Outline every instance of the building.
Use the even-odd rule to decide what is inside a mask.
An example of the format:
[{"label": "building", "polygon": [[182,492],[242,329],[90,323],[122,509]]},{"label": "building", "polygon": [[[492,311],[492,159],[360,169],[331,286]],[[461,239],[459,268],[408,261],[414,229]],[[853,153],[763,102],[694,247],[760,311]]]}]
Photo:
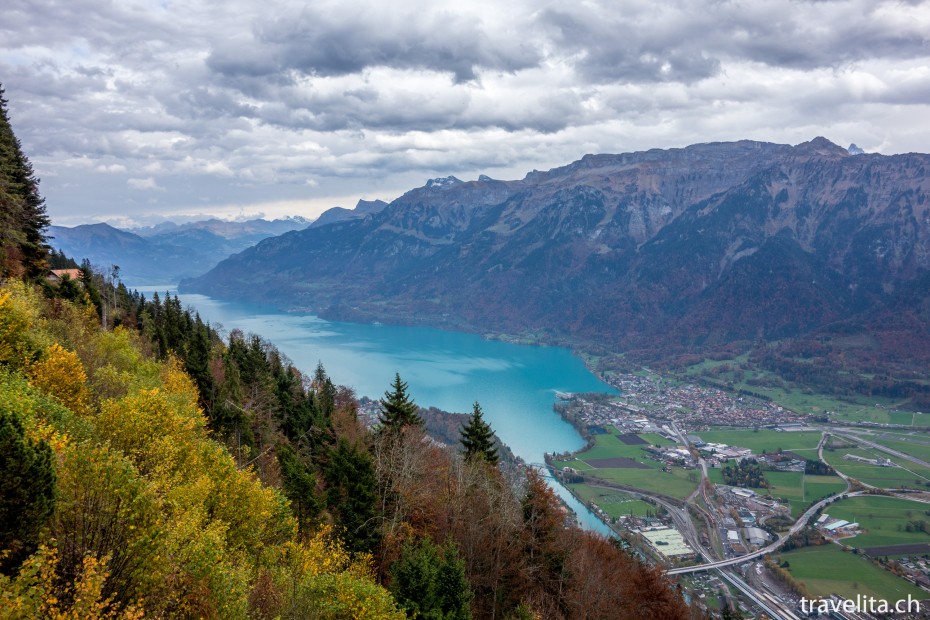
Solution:
[{"label": "building", "polygon": [[66,278],[78,282],[82,281],[83,277],[83,272],[79,269],[56,269],[54,270],[50,270],[46,278],[48,282],[56,285]]},{"label": "building", "polygon": [[694,555],[694,551],[688,546],[679,532],[675,529],[667,527],[661,527],[659,528],[643,530],[640,533],[655,551],[665,558],[678,560],[685,559]]}]

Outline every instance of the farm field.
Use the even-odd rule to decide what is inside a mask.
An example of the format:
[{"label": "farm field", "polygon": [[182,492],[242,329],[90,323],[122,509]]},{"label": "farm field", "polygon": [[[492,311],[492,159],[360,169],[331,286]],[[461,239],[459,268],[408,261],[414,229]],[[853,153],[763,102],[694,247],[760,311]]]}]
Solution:
[{"label": "farm field", "polygon": [[887,447],[920,459],[926,462],[930,462],[930,437],[922,436],[914,439],[926,443],[916,443],[909,441],[886,438],[875,438],[869,437],[869,440]]},{"label": "farm field", "polygon": [[818,431],[781,432],[765,429],[754,430],[739,429],[735,430],[720,430],[708,431],[697,433],[704,442],[720,443],[752,449],[754,454],[760,454],[764,452],[776,452],[779,448],[785,451],[797,452],[801,456],[816,458],[816,450],[822,434]]},{"label": "farm field", "polygon": [[846,598],[855,599],[856,595],[869,596],[891,601],[905,599],[909,596],[919,600],[928,599],[928,594],[916,586],[872,564],[868,559],[842,550],[837,544],[827,544],[821,546],[798,549],[778,555],[776,561],[788,561],[790,574],[804,584],[812,596],[822,597],[837,594]]},{"label": "farm field", "polygon": [[654,506],[621,491],[594,488],[583,483],[581,484],[567,484],[568,488],[586,503],[592,502],[599,506],[610,518],[616,518],[632,514],[639,517],[654,515],[658,509]]},{"label": "farm field", "polygon": [[[558,468],[571,467],[587,476],[594,476],[611,482],[677,498],[684,498],[696,488],[700,475],[698,471],[686,471],[680,468],[673,468],[671,472],[662,472],[663,463],[648,457],[643,448],[661,437],[647,434],[640,436],[646,442],[642,444],[625,443],[614,434],[615,430],[606,434],[595,435],[595,444],[591,449],[578,453],[573,460],[553,462]],[[671,443],[664,439],[666,445]]]},{"label": "farm field", "polygon": [[824,511],[832,517],[858,523],[865,532],[852,538],[844,539],[844,543],[855,547],[862,548],[919,543],[930,543],[930,533],[920,532],[907,532],[906,528],[909,522],[922,520],[930,526],[930,517],[926,513],[930,508],[930,504],[926,504],[893,497],[879,496],[858,496],[839,501],[827,507]]},{"label": "farm field", "polygon": [[895,488],[900,487],[924,489],[930,481],[930,470],[900,459],[890,458],[892,462],[903,464],[906,469],[898,467],[885,467],[843,459],[846,454],[872,459],[880,458],[889,458],[887,454],[874,450],[859,448],[839,448],[824,451],[824,458],[831,466],[845,474],[867,484],[882,488]]}]

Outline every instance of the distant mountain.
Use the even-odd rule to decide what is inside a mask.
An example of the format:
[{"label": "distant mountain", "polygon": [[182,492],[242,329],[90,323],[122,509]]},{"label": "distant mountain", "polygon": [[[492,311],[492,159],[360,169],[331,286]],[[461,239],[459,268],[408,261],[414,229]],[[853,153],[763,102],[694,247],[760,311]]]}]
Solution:
[{"label": "distant mountain", "polygon": [[381,200],[368,201],[364,200],[359,200],[355,208],[351,210],[340,207],[335,207],[328,210],[321,214],[310,226],[317,227],[344,221],[363,218],[367,216],[377,214],[389,204]]},{"label": "distant mountain", "polygon": [[84,225],[71,228],[50,226],[51,245],[79,261],[87,257],[92,264],[104,267],[114,264],[120,267],[122,280],[130,285],[175,284],[183,278],[203,274],[222,260],[272,236],[305,227],[310,223],[307,219],[298,217],[271,221],[259,219],[239,222],[230,222],[216,219],[182,224],[167,222],[151,227],[127,230],[121,230],[105,224]]},{"label": "distant mountain", "polygon": [[407,193],[372,215],[316,225],[268,240],[225,261],[205,275],[181,283],[184,289],[224,298],[275,301],[282,307],[305,308],[333,318],[431,324],[487,332],[537,335],[545,340],[624,350],[693,351],[826,332],[866,333],[879,356],[902,354],[896,343],[907,342],[910,359],[930,359],[930,155],[853,155],[822,137],[796,146],[744,141],[614,155],[589,155],[565,167],[529,174],[517,181],[438,179]]}]

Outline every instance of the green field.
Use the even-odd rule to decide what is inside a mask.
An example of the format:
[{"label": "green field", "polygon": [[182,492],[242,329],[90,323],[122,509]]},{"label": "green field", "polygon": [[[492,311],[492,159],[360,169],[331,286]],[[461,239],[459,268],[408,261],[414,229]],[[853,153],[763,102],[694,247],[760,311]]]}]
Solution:
[{"label": "green field", "polygon": [[[629,445],[622,443],[613,433],[594,435],[595,443],[593,447],[577,454],[575,459],[567,461],[557,461],[553,464],[560,468],[571,467],[589,476],[596,476],[607,481],[651,492],[659,493],[678,498],[685,498],[695,489],[700,478],[699,470],[686,471],[679,468],[673,468],[671,473],[661,471],[664,464],[656,460],[647,457],[642,445]],[[594,468],[587,461],[618,457],[630,458],[643,465],[646,469],[626,468]],[[667,445],[671,443],[657,435],[644,434],[640,436],[648,442],[658,443],[660,439]],[[695,481],[689,480],[690,476],[695,476]]]},{"label": "green field", "polygon": [[650,467],[660,468],[661,464],[652,459],[646,458],[646,453],[643,449],[645,445],[628,445],[623,443],[613,434],[594,435],[595,443],[593,447],[578,454],[578,458],[586,461],[597,459],[620,457],[626,457],[631,458]]},{"label": "green field", "polygon": [[861,548],[865,548],[877,546],[916,543],[930,543],[930,534],[921,532],[906,532],[905,527],[909,521],[921,520],[930,522],[930,517],[926,513],[930,508],[930,504],[883,496],[860,496],[839,501],[831,505],[824,511],[832,517],[858,523],[865,532],[855,537],[843,540],[845,544]]},{"label": "green field", "polygon": [[755,431],[747,429],[738,430],[720,430],[700,432],[699,437],[706,442],[719,443],[751,449],[756,454],[760,454],[764,451],[769,452],[775,452],[780,448],[785,451],[797,452],[801,456],[816,458],[816,450],[822,434],[818,431],[781,432],[765,429]]},{"label": "green field", "polygon": [[653,505],[620,491],[593,488],[585,484],[568,484],[567,487],[585,503],[593,502],[608,514],[612,519],[632,514],[639,517],[655,515],[657,508]]},{"label": "green field", "polygon": [[697,484],[688,480],[687,476],[690,472],[677,468],[673,469],[671,473],[664,472],[659,469],[611,469],[586,470],[585,475],[594,475],[607,481],[643,490],[666,495],[672,497],[682,499],[686,497],[696,488]]},{"label": "green field", "polygon": [[812,596],[827,596],[837,594],[846,598],[855,599],[856,595],[869,596],[891,601],[906,599],[909,595],[916,599],[923,600],[928,598],[928,594],[916,586],[872,564],[868,559],[842,550],[838,545],[829,544],[816,547],[808,547],[781,554],[776,560],[789,562],[789,572],[806,586]]},{"label": "green field", "polygon": [[[930,481],[930,470],[906,461],[894,458],[880,451],[861,448],[838,448],[832,451],[824,450],[824,459],[837,470],[864,483],[882,488],[893,488],[902,487],[924,489]],[[888,458],[893,462],[901,464],[905,468],[897,467],[883,467],[843,459],[846,454],[872,459],[879,457]]]},{"label": "green field", "polygon": [[920,441],[929,443],[915,443],[913,442],[886,438],[874,439],[870,437],[869,440],[895,450],[918,458],[926,462],[930,462],[930,436],[922,435],[916,439]]}]

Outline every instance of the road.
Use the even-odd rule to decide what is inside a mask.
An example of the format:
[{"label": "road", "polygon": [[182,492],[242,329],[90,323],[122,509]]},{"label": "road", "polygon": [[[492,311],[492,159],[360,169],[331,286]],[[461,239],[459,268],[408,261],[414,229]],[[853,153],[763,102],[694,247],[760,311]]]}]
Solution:
[{"label": "road", "polygon": [[[775,551],[791,536],[805,527],[810,517],[822,508],[837,499],[837,496],[830,496],[819,501],[802,514],[788,532],[776,541],[765,547],[754,552],[735,558],[688,567],[678,568],[667,571],[668,575],[677,575],[736,565],[762,556]],[[854,497],[864,495],[863,491],[844,493],[843,498]]]}]

